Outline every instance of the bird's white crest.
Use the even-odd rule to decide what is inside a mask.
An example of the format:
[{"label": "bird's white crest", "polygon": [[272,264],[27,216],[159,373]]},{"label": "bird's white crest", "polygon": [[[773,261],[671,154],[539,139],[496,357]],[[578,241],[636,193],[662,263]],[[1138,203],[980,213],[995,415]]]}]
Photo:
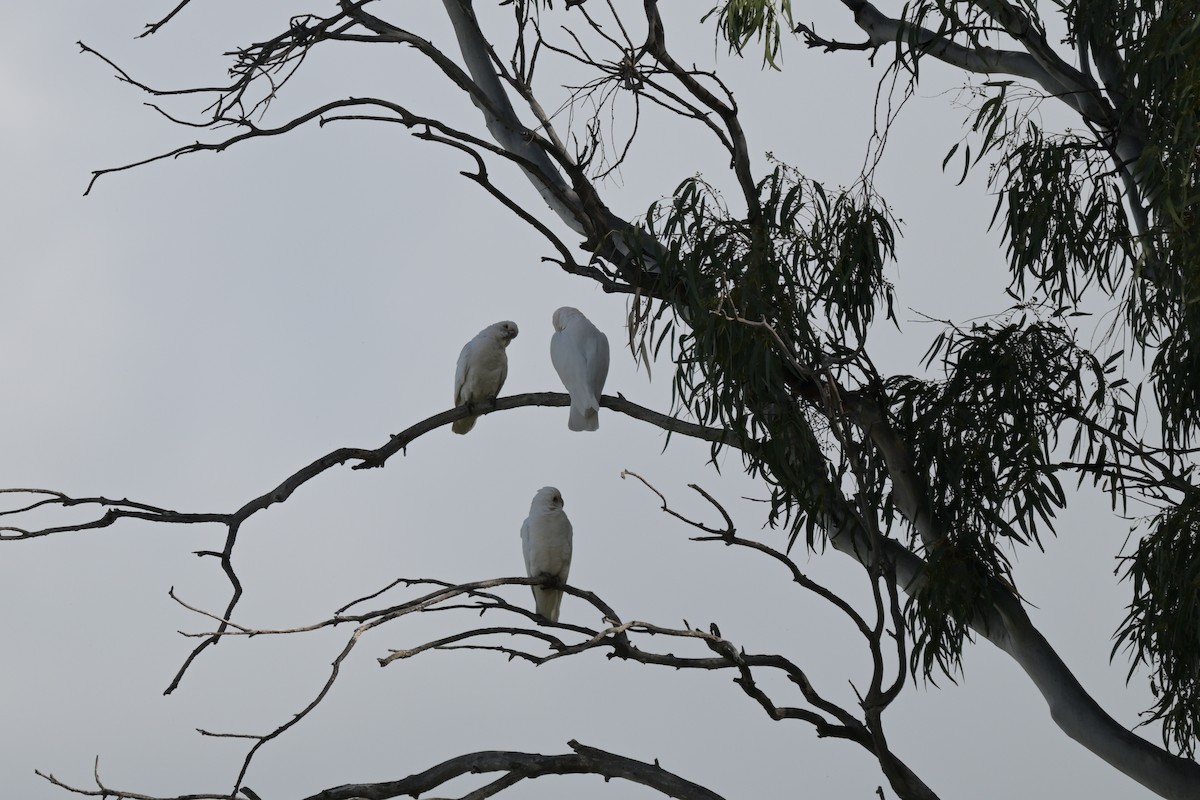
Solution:
[{"label": "bird's white crest", "polygon": [[[510,321],[502,321],[483,329],[463,347],[457,361],[454,385],[454,406],[490,402],[496,399],[507,376],[508,365],[506,347],[519,334],[516,324]],[[478,416],[470,416],[452,423],[452,429],[455,433],[464,434],[471,430]]]},{"label": "bird's white crest", "polygon": [[600,399],[609,368],[609,345],[607,337],[576,308],[562,307],[553,312],[552,323],[555,330],[551,340],[551,361],[571,398],[568,426],[571,431],[594,431],[598,429],[598,412]]},{"label": "bird's white crest", "polygon": [[[564,502],[560,491],[553,487],[543,487],[534,496],[529,513],[522,526],[521,533],[522,546],[527,575],[531,577],[550,577],[560,584],[567,582],[572,554],[572,526],[563,510]],[[553,623],[558,621],[563,591],[559,589],[532,586],[536,612]]]}]

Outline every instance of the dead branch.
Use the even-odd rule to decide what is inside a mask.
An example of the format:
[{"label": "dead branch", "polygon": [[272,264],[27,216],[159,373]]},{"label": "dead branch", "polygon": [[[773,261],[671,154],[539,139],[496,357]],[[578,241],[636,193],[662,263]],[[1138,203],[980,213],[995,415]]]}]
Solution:
[{"label": "dead branch", "polygon": [[[35,769],[35,773],[53,785],[79,795],[99,797],[103,799],[112,798],[116,800],[231,800],[231,795],[222,793],[218,794],[206,793],[181,795],[169,798],[162,798],[135,792],[114,789],[106,786],[102,783],[99,772],[99,756],[94,760],[93,778],[96,788],[92,789],[77,787],[60,780],[52,774],[43,772]],[[247,795],[252,800],[253,796]]]},{"label": "dead branch", "polygon": [[670,508],[664,495],[640,475],[628,470],[623,470],[620,476],[636,478],[659,497],[662,511],[708,534],[704,536],[691,537],[693,541],[719,541],[727,545],[747,548],[763,554],[784,565],[791,574],[793,582],[827,601],[848,617],[859,631],[871,642],[878,634],[854,609],[851,605],[835,593],[808,577],[790,557],[763,543],[738,536],[728,513],[714,498],[694,483],[688,485],[712,504],[722,515],[726,523],[725,530],[714,529],[689,519]]},{"label": "dead branch", "polygon": [[[546,775],[593,774],[609,779],[619,779],[642,785],[679,800],[722,800],[721,796],[704,787],[686,780],[662,768],[656,761],[651,764],[583,745],[573,739],[567,743],[574,754],[548,755],[492,751],[467,754],[450,759],[427,770],[398,781],[372,784],[349,785],[326,790],[304,800],[350,800],[357,797],[366,800],[383,800],[403,796],[418,796],[462,775],[501,772],[505,773],[498,791],[525,779],[533,779]],[[490,793],[470,796],[487,797],[495,792]]]},{"label": "dead branch", "polygon": [[[308,625],[289,628],[256,628],[178,601],[193,612],[220,623],[217,631],[192,635],[216,638],[293,635],[348,624],[356,625],[332,663],[329,674],[312,699],[298,712],[266,735],[200,732],[205,735],[252,739],[233,789],[236,794],[258,750],[303,720],[328,695],[350,653],[366,633],[411,614],[464,611],[480,616],[500,613],[534,623],[536,627],[497,625],[472,627],[408,647],[391,649],[387,655],[378,658],[381,667],[437,650],[472,650],[498,653],[510,660],[518,659],[536,666],[595,650],[605,651],[607,657],[674,669],[735,672],[734,683],[774,720],[794,719],[809,723],[820,736],[840,738],[855,742],[880,758],[905,769],[887,747],[880,729],[880,716],[886,703],[860,701],[869,712],[866,722],[818,692],[802,668],[783,655],[748,653],[721,635],[714,624],[706,631],[686,624],[681,629],[637,620],[623,621],[611,605],[593,592],[566,585],[558,587],[597,611],[602,624],[598,627],[562,622],[551,623],[493,590],[503,587],[545,585],[545,578],[494,578],[460,584],[425,578],[400,578],[380,590],[342,606],[332,617]],[[780,673],[795,688],[806,705],[778,704],[762,687],[758,678],[761,671]],[[399,587],[426,588],[419,596],[382,607],[350,614],[348,608],[378,598]],[[693,643],[704,648],[709,655],[669,652],[645,647],[646,640]]]},{"label": "dead branch", "polygon": [[[687,780],[661,767],[657,762],[648,763],[584,745],[572,739],[568,744],[573,753],[554,755],[500,751],[484,751],[457,756],[423,771],[398,780],[365,784],[351,784],[330,788],[309,796],[306,800],[387,800],[403,796],[417,797],[464,775],[503,773],[502,777],[466,796],[473,798],[489,797],[523,780],[531,780],[548,775],[598,775],[606,780],[617,779],[642,785],[678,800],[724,800],[721,796],[702,786]],[[229,800],[235,795],[219,794],[191,794],[172,797],[159,797],[102,786],[96,774],[96,790],[66,784],[50,773],[36,773],[56,786],[79,795],[132,800]],[[259,800],[258,795],[244,786],[238,793],[250,800]]]},{"label": "dead branch", "polygon": [[[96,506],[103,510],[101,517],[78,523],[40,528],[25,528],[12,525],[0,525],[0,541],[28,539],[105,527],[125,518],[172,524],[239,524],[275,504],[285,502],[297,489],[331,468],[353,462],[352,470],[383,467],[389,459],[426,434],[470,415],[483,415],[525,407],[566,407],[570,401],[568,393],[540,392],[498,398],[492,406],[471,408],[461,406],[435,414],[392,436],[386,444],[374,449],[344,447],[330,452],[289,476],[271,490],[249,501],[232,513],[202,513],[180,512],[126,499],[98,497],[72,497],[59,491],[37,488],[0,489],[0,494],[44,496],[24,506],[0,511],[0,518],[10,517],[36,509]],[[631,402],[622,395],[601,397],[601,405],[669,432],[743,450],[752,449],[754,444],[735,432],[690,423]],[[221,555],[211,551],[202,551],[197,555]]]},{"label": "dead branch", "polygon": [[[386,444],[374,449],[344,447],[326,454],[286,478],[273,489],[249,501],[236,511],[228,513],[184,513],[126,499],[95,497],[72,497],[57,491],[42,489],[0,489],[0,494],[33,495],[35,500],[13,509],[0,510],[0,519],[36,510],[90,506],[102,509],[100,516],[82,522],[38,528],[0,525],[0,541],[30,539],[65,533],[88,531],[107,527],[122,519],[136,519],[167,524],[220,524],[226,527],[225,543],[220,551],[206,550],[196,551],[196,555],[217,558],[231,586],[231,597],[223,613],[213,618],[220,619],[220,626],[194,648],[165,689],[164,695],[174,692],[197,657],[206,649],[217,644],[222,636],[231,634],[227,627],[244,590],[233,564],[233,552],[243,524],[254,515],[275,504],[287,501],[300,487],[332,468],[354,461],[352,469],[380,468],[393,456],[424,435],[471,414],[481,415],[528,406],[565,407],[571,402],[567,393],[545,392],[500,397],[491,408],[457,407],[429,417],[392,436]],[[648,409],[619,396],[601,397],[601,405],[670,432],[741,449],[754,446],[735,433],[694,424]]]}]

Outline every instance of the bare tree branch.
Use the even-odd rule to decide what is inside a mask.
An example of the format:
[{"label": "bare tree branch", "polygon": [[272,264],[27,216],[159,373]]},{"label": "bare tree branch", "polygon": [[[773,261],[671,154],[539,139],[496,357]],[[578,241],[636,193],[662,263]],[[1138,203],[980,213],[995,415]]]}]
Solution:
[{"label": "bare tree branch", "polygon": [[[0,541],[38,538],[51,535],[104,528],[126,518],[170,524],[218,523],[227,527],[225,542],[221,551],[197,551],[196,555],[217,557],[232,589],[231,596],[218,628],[195,647],[165,689],[164,695],[174,692],[197,657],[209,647],[218,644],[221,637],[228,634],[227,625],[242,595],[242,586],[233,564],[233,551],[243,524],[255,514],[288,499],[297,489],[330,469],[354,461],[353,469],[382,467],[393,456],[423,435],[465,417],[530,406],[563,407],[570,405],[570,396],[564,393],[545,392],[501,397],[489,408],[457,407],[432,416],[391,437],[387,443],[375,449],[340,448],[325,455],[289,476],[273,489],[249,501],[233,513],[181,513],[138,502],[97,497],[73,498],[59,492],[41,489],[0,489],[0,493],[45,495],[19,508],[0,511],[0,519],[24,512],[56,507],[97,506],[105,510],[100,517],[82,522],[34,529],[7,525],[0,526]],[[625,399],[606,395],[601,398],[602,406],[651,424],[666,431],[737,448],[753,447],[739,436],[728,431],[701,426],[650,410]]]},{"label": "bare tree branch", "polygon": [[[373,610],[350,614],[340,611],[335,616],[301,627],[284,629],[254,628],[179,602],[203,616],[220,621],[221,631],[200,635],[246,637],[291,635],[347,624],[357,625],[332,663],[328,677],[308,705],[266,735],[201,733],[205,735],[253,739],[235,784],[236,792],[258,750],[304,719],[328,695],[350,653],[367,632],[410,614],[460,610],[513,614],[538,624],[534,629],[506,626],[475,627],[392,652],[378,659],[381,667],[434,650],[473,650],[494,652],[536,665],[598,649],[609,650],[609,657],[678,669],[737,672],[735,683],[774,720],[795,719],[810,723],[819,735],[846,739],[895,764],[906,784],[924,786],[893,754],[878,751],[882,739],[855,716],[818,692],[801,668],[782,655],[746,653],[713,629],[675,628],[635,620],[623,622],[611,606],[594,593],[564,584],[563,592],[580,599],[599,612],[606,627],[595,628],[562,622],[550,623],[524,607],[513,604],[491,590],[504,586],[545,585],[543,578],[498,578],[459,584],[427,579],[401,579],[390,584],[388,589],[401,585],[414,587],[433,586],[433,590],[412,599]],[[761,688],[755,672],[760,670],[780,672],[798,689],[803,700],[818,710],[778,704]],[[634,635],[697,643],[709,650],[711,656],[683,655],[648,650],[633,641]],[[531,639],[548,650],[536,653],[511,642]],[[906,797],[933,797],[926,789]],[[496,636],[509,643],[496,643]]]},{"label": "bare tree branch", "polygon": [[[539,392],[501,397],[488,407],[461,406],[435,414],[392,436],[386,444],[374,449],[344,447],[330,452],[289,476],[273,489],[249,501],[236,511],[229,513],[186,513],[128,500],[99,497],[71,497],[59,491],[34,488],[0,489],[0,494],[32,494],[46,496],[22,507],[0,510],[0,519],[37,509],[58,507],[97,506],[105,510],[101,517],[80,523],[33,529],[10,525],[0,526],[0,541],[28,539],[105,527],[125,518],[173,524],[239,524],[272,505],[286,501],[297,489],[331,468],[354,461],[353,469],[380,468],[393,456],[424,435],[468,416],[488,414],[525,407],[565,407],[570,405],[570,395],[559,392]],[[622,395],[601,397],[601,406],[670,432],[738,449],[752,448],[754,443],[733,432],[690,423],[631,402]],[[198,555],[221,555],[212,551],[203,551]]]},{"label": "bare tree branch", "polygon": [[725,519],[727,527],[723,531],[710,528],[687,518],[669,508],[665,496],[642,476],[629,470],[622,470],[621,477],[632,477],[637,479],[658,496],[662,504],[661,510],[691,526],[699,529],[710,535],[693,537],[693,541],[719,541],[727,545],[747,548],[763,554],[784,565],[790,573],[794,582],[830,603],[850,619],[858,630],[870,640],[874,636],[872,627],[857,613],[851,605],[835,593],[806,576],[792,559],[775,549],[760,542],[739,537],[727,512],[714,498],[694,483],[688,485],[716,507]]},{"label": "bare tree branch", "polygon": [[176,7],[170,11],[167,15],[156,22],[146,24],[146,29],[139,37],[139,38],[154,34],[165,25],[189,4],[193,0],[180,0]]},{"label": "bare tree branch", "polygon": [[572,739],[568,744],[574,754],[546,755],[512,752],[490,751],[466,754],[445,761],[427,770],[397,781],[368,784],[354,784],[328,789],[311,796],[304,800],[384,800],[404,796],[419,796],[463,775],[503,772],[506,776],[490,785],[505,788],[525,779],[534,779],[547,775],[590,774],[637,783],[679,800],[722,800],[721,796],[704,787],[686,780],[662,768],[657,762],[650,764],[584,745]]},{"label": "bare tree branch", "polygon": [[[1111,111],[1105,108],[1098,94],[1098,86],[1084,74],[1058,59],[1039,58],[1029,53],[1016,50],[1001,50],[978,44],[971,46],[961,45],[942,35],[886,15],[867,0],[840,0],[853,14],[855,24],[868,35],[868,46],[875,48],[888,44],[912,42],[922,53],[966,71],[987,74],[1005,74],[1029,79],[1037,83],[1050,95],[1061,99],[1083,116],[1098,121],[1111,120]],[[861,45],[832,45],[812,34],[808,44],[829,49],[866,49]]]},{"label": "bare tree branch", "polygon": [[169,798],[162,798],[140,793],[114,789],[106,786],[102,783],[99,773],[99,756],[94,761],[93,778],[96,789],[86,789],[68,784],[60,780],[50,773],[46,773],[35,769],[35,773],[53,785],[79,795],[92,796],[104,798],[115,798],[115,800],[230,800],[231,796],[223,793],[217,794],[205,794],[207,793],[181,795]]},{"label": "bare tree branch", "polygon": [[645,0],[644,7],[649,29],[645,47],[702,105],[710,109],[719,116],[726,128],[733,155],[732,166],[746,204],[749,221],[754,222],[760,213],[757,184],[751,170],[748,143],[738,117],[736,105],[724,102],[701,84],[696,77],[676,62],[667,50],[665,38],[665,27],[658,11],[656,0]]},{"label": "bare tree branch", "polygon": [[[309,796],[304,800],[388,800],[399,797],[417,797],[461,776],[502,772],[503,777],[465,796],[472,798],[486,798],[523,780],[531,780],[548,775],[599,775],[607,780],[618,779],[642,785],[678,800],[723,800],[720,795],[664,769],[657,762],[650,764],[584,745],[573,740],[567,743],[574,754],[554,755],[499,751],[485,751],[460,755],[420,772],[399,780],[364,784],[351,784],[330,788]],[[99,779],[97,759],[95,789],[74,786],[40,770],[36,773],[55,786],[78,795],[129,800],[229,800],[240,794],[250,800],[258,800],[257,794],[245,787],[233,794],[194,794],[160,797],[105,786]]]}]

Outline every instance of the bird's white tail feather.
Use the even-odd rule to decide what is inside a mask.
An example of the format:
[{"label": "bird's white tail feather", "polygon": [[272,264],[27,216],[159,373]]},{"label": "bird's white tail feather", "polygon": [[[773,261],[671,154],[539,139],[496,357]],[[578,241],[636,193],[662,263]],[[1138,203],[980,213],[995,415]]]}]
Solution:
[{"label": "bird's white tail feather", "polygon": [[535,606],[537,613],[552,622],[557,622],[563,593],[561,590],[536,587],[532,587],[535,600]]},{"label": "bird's white tail feather", "polygon": [[474,426],[478,417],[473,416],[452,422],[452,431],[457,434],[465,434],[471,430]]},{"label": "bird's white tail feather", "polygon": [[571,404],[570,409],[568,427],[570,431],[598,431],[598,404],[594,402],[587,404]]}]

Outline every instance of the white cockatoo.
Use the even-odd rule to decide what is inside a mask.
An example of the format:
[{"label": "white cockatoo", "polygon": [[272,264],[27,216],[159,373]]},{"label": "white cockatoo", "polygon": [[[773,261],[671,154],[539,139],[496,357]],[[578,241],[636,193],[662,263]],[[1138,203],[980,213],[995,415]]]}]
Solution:
[{"label": "white cockatoo", "polygon": [[571,398],[568,426],[571,431],[594,431],[598,429],[598,413],[600,398],[609,368],[609,345],[607,337],[579,311],[572,307],[561,307],[554,312],[552,320],[555,331],[551,340],[551,361]]},{"label": "white cockatoo", "polygon": [[[507,377],[508,365],[506,346],[519,334],[516,324],[510,321],[502,321],[485,328],[465,345],[459,355],[456,368],[454,386],[454,405],[458,406],[495,401]],[[452,430],[458,434],[466,434],[475,424],[478,416],[470,416],[452,423]]]},{"label": "white cockatoo", "polygon": [[[572,526],[563,510],[564,503],[560,491],[553,487],[543,487],[534,496],[528,516],[522,525],[521,534],[523,553],[528,577],[552,576],[560,585],[567,581],[572,553]],[[532,586],[536,612],[552,622],[557,622],[563,593],[560,589]]]}]

